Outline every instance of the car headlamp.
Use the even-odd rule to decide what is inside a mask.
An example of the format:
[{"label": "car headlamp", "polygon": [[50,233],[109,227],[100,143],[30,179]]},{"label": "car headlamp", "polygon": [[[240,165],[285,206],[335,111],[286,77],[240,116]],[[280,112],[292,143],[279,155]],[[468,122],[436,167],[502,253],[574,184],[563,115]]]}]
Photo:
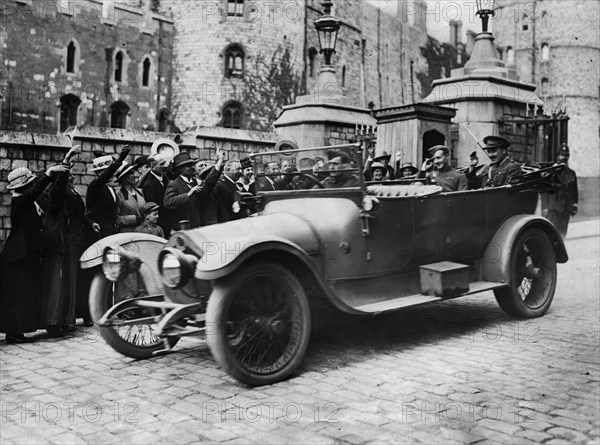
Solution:
[{"label": "car headlamp", "polygon": [[166,286],[173,289],[178,289],[184,286],[192,277],[198,260],[196,256],[183,253],[179,250],[174,248],[165,248],[160,253],[158,259],[158,267],[162,283]]},{"label": "car headlamp", "polygon": [[142,261],[134,254],[123,249],[118,248],[106,247],[103,253],[102,262],[102,269],[105,276],[109,281],[117,282],[127,275],[139,270]]},{"label": "car headlamp", "polygon": [[367,212],[373,212],[377,210],[379,206],[379,200],[372,196],[368,196],[368,195],[363,198],[363,210]]}]

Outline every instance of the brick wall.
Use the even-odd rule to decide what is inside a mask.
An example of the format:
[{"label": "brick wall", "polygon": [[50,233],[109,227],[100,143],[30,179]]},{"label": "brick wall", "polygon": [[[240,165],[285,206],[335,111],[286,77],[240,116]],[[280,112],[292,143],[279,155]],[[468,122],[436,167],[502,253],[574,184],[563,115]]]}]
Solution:
[{"label": "brick wall", "polygon": [[[322,56],[317,54],[314,78],[304,70],[308,67],[308,56],[310,48],[319,49],[318,38],[313,22],[320,17],[321,3],[314,0],[283,0],[276,2],[265,0],[249,2],[253,9],[245,11],[246,17],[236,18],[227,15],[227,2],[220,0],[186,1],[175,0],[160,0],[161,12],[171,15],[175,26],[174,59],[173,107],[177,125],[183,128],[199,125],[213,126],[220,123],[222,106],[230,100],[240,100],[244,80],[225,78],[223,53],[228,44],[239,43],[246,53],[246,70],[252,70],[259,55],[269,57],[283,45],[290,50],[296,74],[305,80],[307,89],[316,79],[316,73],[322,62]],[[421,97],[417,73],[427,70],[427,64],[419,49],[427,41],[424,28],[410,26],[395,14],[388,14],[362,0],[336,2],[336,15],[342,22],[333,63],[336,67],[338,80],[345,95],[354,98],[356,106],[366,107],[371,101],[376,108],[408,103],[414,98],[417,102]],[[411,61],[414,74],[411,81]],[[261,113],[260,109],[246,112]]]},{"label": "brick wall", "polygon": [[[169,19],[141,8],[130,9],[127,2],[115,2],[116,7],[110,10],[108,19],[102,18],[102,2],[98,0],[61,1],[55,0],[35,0],[29,3],[15,0],[1,0],[0,45],[0,130],[58,133],[60,120],[60,100],[63,95],[72,94],[81,100],[76,116],[77,125],[86,124],[108,126],[110,122],[110,105],[123,100],[129,107],[126,128],[138,129],[156,127],[158,110],[163,107],[170,107],[173,28]],[[114,59],[118,49],[125,55],[122,82],[114,81]],[[73,40],[77,48],[73,73],[68,73],[66,64],[67,46]],[[150,61],[149,86],[142,85],[142,64],[147,57]],[[108,63],[105,49],[109,50],[110,61]]]},{"label": "brick wall", "polygon": [[[569,145],[571,152],[571,165],[581,176],[598,178],[600,174],[600,98],[600,31],[598,24],[600,17],[600,3],[583,0],[541,0],[514,1],[502,0],[492,26],[497,47],[501,49],[506,62],[506,49],[510,46],[515,50],[515,66],[521,80],[538,86],[537,94],[551,111],[555,106],[566,106],[569,117]],[[545,42],[549,47],[549,60],[542,60],[541,46]],[[547,92],[542,89],[542,78],[548,79]],[[525,23],[527,30],[522,29]]]},{"label": "brick wall", "polygon": [[[12,169],[24,166],[28,167],[35,173],[41,173],[50,166],[58,164],[72,145],[81,145],[82,153],[76,158],[72,170],[76,190],[85,197],[88,184],[96,177],[89,169],[96,152],[113,155],[119,153],[123,145],[129,145],[132,149],[129,161],[143,154],[150,154],[153,142],[160,138],[174,138],[175,134],[169,134],[141,131],[86,127],[81,127],[60,135],[54,135],[18,132],[0,132],[0,249],[10,231],[10,206],[11,194],[6,188],[8,175]],[[240,159],[245,153],[269,151],[273,148],[278,137],[272,133],[263,133],[217,128],[199,128],[192,132],[183,135],[179,150],[189,152],[193,158],[214,158],[216,149],[222,148],[228,152],[230,159]]]}]

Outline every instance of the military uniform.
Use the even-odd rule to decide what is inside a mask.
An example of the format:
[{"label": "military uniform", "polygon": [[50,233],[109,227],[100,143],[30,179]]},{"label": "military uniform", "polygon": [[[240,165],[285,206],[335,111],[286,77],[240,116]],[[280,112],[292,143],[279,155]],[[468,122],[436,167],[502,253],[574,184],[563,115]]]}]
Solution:
[{"label": "military uniform", "polygon": [[457,171],[450,166],[446,166],[441,169],[436,169],[430,172],[419,171],[415,180],[423,179],[427,179],[428,182],[432,184],[436,184],[441,186],[444,192],[459,191],[468,190],[467,181],[465,175]]},{"label": "military uniform", "polygon": [[[565,164],[563,170],[557,174],[557,179],[559,183],[558,189],[555,194],[542,193],[542,203],[543,215],[547,217],[556,227],[563,237],[566,237],[568,225],[570,217],[576,213],[578,205],[578,190],[577,177],[575,171],[570,168]],[[568,158],[570,154],[567,144],[563,144],[558,154]],[[558,161],[555,165],[561,165]]]},{"label": "military uniform", "polygon": [[[356,187],[360,186],[360,182],[357,176],[352,174],[344,174],[336,177],[330,176],[322,182],[324,188],[335,188]],[[316,184],[313,188],[320,188]]]},{"label": "military uniform", "polygon": [[511,178],[517,178],[522,176],[522,171],[520,165],[516,162],[507,157],[506,157],[497,165],[487,165],[483,168],[482,173],[483,182],[482,187],[497,187],[507,185]]}]

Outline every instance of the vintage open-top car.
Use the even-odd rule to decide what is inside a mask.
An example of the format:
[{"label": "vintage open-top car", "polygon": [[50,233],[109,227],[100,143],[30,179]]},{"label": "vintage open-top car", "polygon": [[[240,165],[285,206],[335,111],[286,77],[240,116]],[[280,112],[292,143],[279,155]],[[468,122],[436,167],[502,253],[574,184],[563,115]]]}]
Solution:
[{"label": "vintage open-top car", "polygon": [[[541,317],[548,309],[554,296],[557,274],[556,265],[569,259],[560,235],[549,221],[535,214],[540,189],[551,186],[553,170],[532,171],[513,184],[496,188],[444,193],[438,185],[408,184],[401,181],[366,183],[362,175],[363,153],[360,144],[252,154],[257,180],[257,194],[234,203],[234,207],[253,216],[215,225],[174,232],[168,241],[151,235],[124,233],[108,237],[91,246],[82,257],[82,268],[99,267],[90,292],[90,312],[104,339],[117,351],[134,358],[148,358],[171,349],[183,335],[204,335],[215,359],[227,372],[241,382],[251,385],[271,384],[287,377],[300,363],[308,345],[313,321],[328,305],[348,314],[374,315],[407,307],[492,290],[501,308],[514,317]],[[284,158],[294,158],[301,170],[280,172],[270,162]],[[333,150],[348,155],[335,158]]]}]

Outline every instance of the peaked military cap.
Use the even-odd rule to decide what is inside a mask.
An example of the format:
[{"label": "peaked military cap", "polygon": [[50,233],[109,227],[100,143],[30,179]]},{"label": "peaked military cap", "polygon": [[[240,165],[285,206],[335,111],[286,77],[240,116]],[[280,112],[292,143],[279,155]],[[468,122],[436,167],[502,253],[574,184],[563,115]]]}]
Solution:
[{"label": "peaked military cap", "polygon": [[561,146],[558,151],[558,154],[568,156],[570,156],[570,151],[568,146],[566,143],[562,143]]},{"label": "peaked military cap", "polygon": [[484,150],[492,149],[508,149],[511,145],[509,141],[503,137],[491,135],[484,138],[483,141],[485,145]]}]

